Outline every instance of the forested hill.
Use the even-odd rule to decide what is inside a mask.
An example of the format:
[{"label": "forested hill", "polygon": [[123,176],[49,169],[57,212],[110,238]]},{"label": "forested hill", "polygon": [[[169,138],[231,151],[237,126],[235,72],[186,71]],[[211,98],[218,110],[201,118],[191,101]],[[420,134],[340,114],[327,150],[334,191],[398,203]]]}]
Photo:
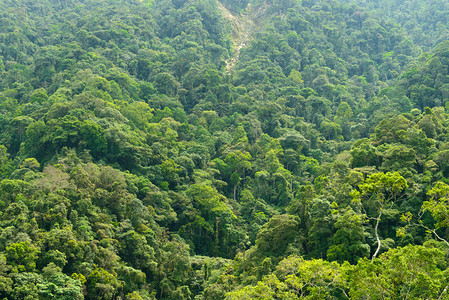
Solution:
[{"label": "forested hill", "polygon": [[177,0],[0,0],[0,299],[214,299],[445,299],[449,297],[449,3],[445,0]]}]

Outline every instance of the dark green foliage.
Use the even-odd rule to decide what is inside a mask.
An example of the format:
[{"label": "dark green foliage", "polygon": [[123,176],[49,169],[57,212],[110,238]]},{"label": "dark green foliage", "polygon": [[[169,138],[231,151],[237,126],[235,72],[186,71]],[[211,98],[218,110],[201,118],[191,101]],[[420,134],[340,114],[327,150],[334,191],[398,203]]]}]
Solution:
[{"label": "dark green foliage", "polygon": [[448,6],[445,0],[376,1],[372,0],[325,1],[155,0],[16,1],[0,0],[0,241],[0,299],[239,299],[250,298],[309,299],[446,297],[448,228],[447,188],[449,171],[449,80]]}]

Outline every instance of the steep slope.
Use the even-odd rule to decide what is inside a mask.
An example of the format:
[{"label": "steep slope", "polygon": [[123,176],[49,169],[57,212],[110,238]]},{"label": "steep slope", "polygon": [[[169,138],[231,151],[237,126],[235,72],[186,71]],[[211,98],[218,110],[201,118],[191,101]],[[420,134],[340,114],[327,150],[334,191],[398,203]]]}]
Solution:
[{"label": "steep slope", "polygon": [[256,33],[261,30],[263,21],[264,21],[266,13],[270,6],[267,2],[257,6],[248,5],[244,12],[233,14],[219,1],[219,7],[223,17],[230,21],[232,28],[232,32],[233,52],[230,58],[226,60],[226,68],[228,72],[235,66],[239,59],[240,51],[244,47],[248,46],[253,39]]},{"label": "steep slope", "polygon": [[[449,187],[449,115],[443,106],[449,101],[449,44],[442,43],[431,55],[422,55],[423,46],[411,39],[405,28],[363,5],[368,1],[265,0],[221,0],[163,0],[147,1],[125,0],[0,0],[0,217],[0,299],[142,299],[147,300],[272,298],[277,294],[287,299],[320,298],[325,294],[332,298],[406,298],[410,290],[408,297],[437,298],[447,292],[447,257],[436,237],[448,240],[447,192]],[[411,18],[417,29],[435,27],[434,38],[448,25]],[[392,295],[385,295],[384,282],[390,282]],[[429,8],[428,18],[441,7]],[[427,2],[412,0],[426,8]],[[444,15],[435,18],[444,23]]]}]

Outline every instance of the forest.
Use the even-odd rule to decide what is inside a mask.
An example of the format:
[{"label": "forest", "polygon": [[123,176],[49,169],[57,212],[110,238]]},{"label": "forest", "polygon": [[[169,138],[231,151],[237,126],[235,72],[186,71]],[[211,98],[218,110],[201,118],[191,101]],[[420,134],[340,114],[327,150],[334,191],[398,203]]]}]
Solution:
[{"label": "forest", "polygon": [[445,0],[11,0],[0,0],[0,299],[210,300],[271,299],[449,299],[449,2]]}]

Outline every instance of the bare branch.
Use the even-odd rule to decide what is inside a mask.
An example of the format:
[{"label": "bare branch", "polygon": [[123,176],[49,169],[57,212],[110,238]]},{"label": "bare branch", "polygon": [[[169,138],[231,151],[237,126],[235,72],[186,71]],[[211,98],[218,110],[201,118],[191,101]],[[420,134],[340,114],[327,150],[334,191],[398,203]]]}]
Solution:
[{"label": "bare branch", "polygon": [[420,223],[409,222],[409,226],[417,226],[421,227],[434,234],[437,239],[443,242],[448,246],[449,246],[449,241],[441,237],[437,234],[436,229],[431,229],[428,227]]},{"label": "bare branch", "polygon": [[380,219],[383,213],[383,207],[382,209],[381,207],[380,212],[377,218],[375,228],[375,232],[376,238],[378,245],[376,250],[372,257],[371,261],[372,263],[380,250],[381,246],[381,241],[378,234],[378,228],[380,221]]}]

